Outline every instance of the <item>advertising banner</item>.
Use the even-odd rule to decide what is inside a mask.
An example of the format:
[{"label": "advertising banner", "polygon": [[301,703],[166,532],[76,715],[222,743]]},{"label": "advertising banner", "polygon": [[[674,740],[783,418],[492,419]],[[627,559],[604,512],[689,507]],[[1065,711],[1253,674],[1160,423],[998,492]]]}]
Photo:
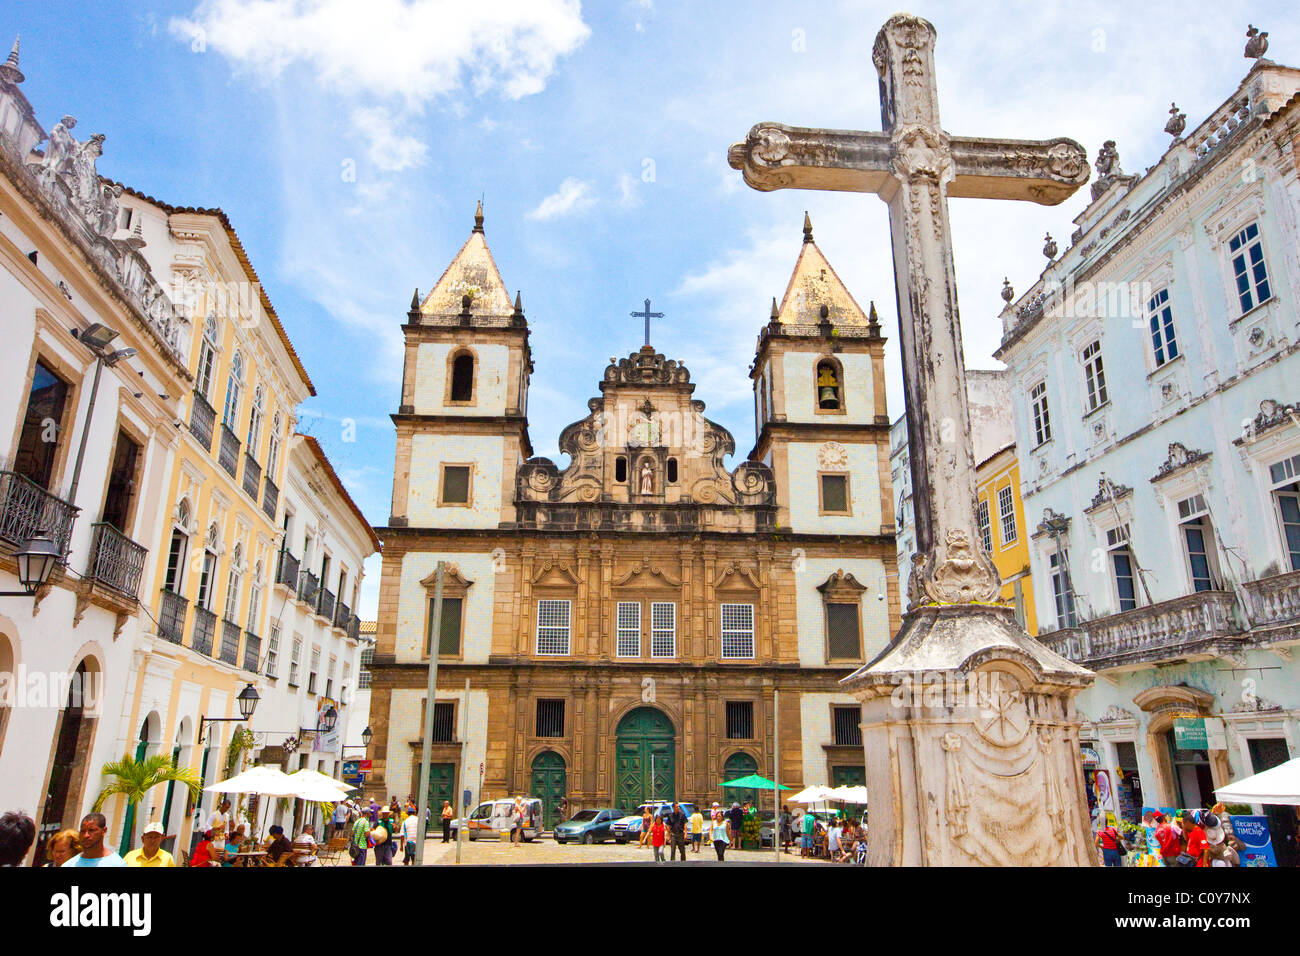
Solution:
[{"label": "advertising banner", "polygon": [[1238,851],[1242,867],[1276,867],[1277,863],[1271,843],[1271,836],[1267,818],[1263,816],[1245,816],[1233,815],[1231,821],[1233,834],[1245,845],[1245,849]]}]

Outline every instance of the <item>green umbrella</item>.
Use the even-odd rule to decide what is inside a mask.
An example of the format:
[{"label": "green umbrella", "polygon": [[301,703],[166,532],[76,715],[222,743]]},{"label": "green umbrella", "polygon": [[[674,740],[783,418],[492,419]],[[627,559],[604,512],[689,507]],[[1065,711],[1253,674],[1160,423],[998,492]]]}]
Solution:
[{"label": "green umbrella", "polygon": [[775,784],[770,780],[756,774],[752,774],[747,776],[722,783],[721,786],[725,788],[732,788],[762,790],[772,790],[776,788],[787,791],[791,788]]}]

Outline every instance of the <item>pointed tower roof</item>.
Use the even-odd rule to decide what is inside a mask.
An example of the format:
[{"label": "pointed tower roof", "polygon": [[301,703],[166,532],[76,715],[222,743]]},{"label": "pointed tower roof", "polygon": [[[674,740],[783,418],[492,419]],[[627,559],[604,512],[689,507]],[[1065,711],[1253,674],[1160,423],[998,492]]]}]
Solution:
[{"label": "pointed tower roof", "polygon": [[470,235],[439,280],[420,304],[420,313],[428,315],[461,315],[463,296],[471,296],[470,311],[476,315],[511,316],[514,310],[513,304],[485,239],[481,202],[475,213],[475,225]]},{"label": "pointed tower roof", "polygon": [[821,308],[824,304],[828,309],[830,323],[837,326],[865,326],[869,324],[867,314],[854,299],[812,238],[812,224],[806,212],[803,230],[803,244],[792,275],[780,304],[772,319],[784,325],[817,325],[822,321]]},{"label": "pointed tower roof", "polygon": [[5,63],[0,66],[0,78],[9,83],[15,85],[22,83],[26,79],[19,68],[19,58],[20,38],[16,36],[12,49]]}]

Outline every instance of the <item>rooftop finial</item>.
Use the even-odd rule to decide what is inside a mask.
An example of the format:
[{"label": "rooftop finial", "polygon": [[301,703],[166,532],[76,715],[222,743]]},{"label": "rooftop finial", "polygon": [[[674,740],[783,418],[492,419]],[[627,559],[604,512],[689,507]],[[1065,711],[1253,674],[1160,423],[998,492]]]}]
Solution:
[{"label": "rooftop finial", "polygon": [[1001,292],[1001,296],[1008,305],[1015,297],[1014,289],[1009,282],[1009,278],[1004,277],[1004,283]]},{"label": "rooftop finial", "polygon": [[870,302],[868,317],[868,326],[869,332],[876,335],[880,335],[880,324],[878,315],[874,300]]},{"label": "rooftop finial", "polygon": [[803,240],[805,243],[809,243],[813,242],[813,235],[812,226],[809,214],[805,210],[805,217],[803,227]]},{"label": "rooftop finial", "polygon": [[1045,243],[1042,250],[1043,254],[1049,261],[1054,260],[1058,250],[1058,248],[1050,233],[1045,234]]},{"label": "rooftop finial", "polygon": [[1182,134],[1185,129],[1186,123],[1186,114],[1179,112],[1176,103],[1171,103],[1170,114],[1170,118],[1166,124],[1164,130],[1177,140]]},{"label": "rooftop finial", "polygon": [[1251,24],[1248,28],[1247,34],[1248,38],[1243,55],[1247,58],[1262,59],[1268,48],[1267,32],[1261,32]]},{"label": "rooftop finial", "polygon": [[0,66],[0,78],[9,84],[16,85],[23,82],[25,78],[19,67],[19,42],[20,38],[16,36],[12,49],[5,63]]},{"label": "rooftop finial", "polygon": [[411,313],[420,311],[419,292],[418,287],[414,290],[410,308]]},{"label": "rooftop finial", "polygon": [[514,306],[514,315],[523,315],[523,312],[521,300],[521,292],[517,290]]},{"label": "rooftop finial", "polygon": [[475,224],[473,232],[478,233],[483,233],[484,231],[483,225],[484,219],[482,201],[478,201],[475,216]]},{"label": "rooftop finial", "polygon": [[779,311],[776,299],[774,296],[772,302],[770,316],[770,320],[776,323],[779,319]]}]

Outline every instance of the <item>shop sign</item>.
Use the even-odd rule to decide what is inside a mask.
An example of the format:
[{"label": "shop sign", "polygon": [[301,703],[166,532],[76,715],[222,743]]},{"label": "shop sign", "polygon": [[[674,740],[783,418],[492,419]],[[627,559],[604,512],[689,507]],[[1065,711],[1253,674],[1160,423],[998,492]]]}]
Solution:
[{"label": "shop sign", "polygon": [[1208,746],[1205,719],[1200,717],[1194,718],[1175,718],[1174,725],[1175,748],[1181,750],[1207,750]]}]

